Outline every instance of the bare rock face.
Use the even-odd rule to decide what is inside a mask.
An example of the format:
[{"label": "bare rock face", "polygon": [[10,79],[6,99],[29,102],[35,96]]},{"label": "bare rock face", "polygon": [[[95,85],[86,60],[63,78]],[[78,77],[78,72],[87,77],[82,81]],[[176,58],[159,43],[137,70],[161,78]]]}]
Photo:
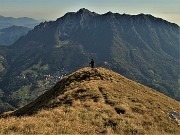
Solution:
[{"label": "bare rock face", "polygon": [[180,113],[173,111],[168,113],[170,118],[173,120],[177,121],[179,126],[180,124]]}]

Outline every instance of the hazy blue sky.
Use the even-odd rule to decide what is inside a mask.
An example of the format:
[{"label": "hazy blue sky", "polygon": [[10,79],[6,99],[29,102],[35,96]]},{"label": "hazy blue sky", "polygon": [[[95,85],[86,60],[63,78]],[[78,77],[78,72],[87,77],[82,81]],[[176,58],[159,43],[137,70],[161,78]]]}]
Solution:
[{"label": "hazy blue sky", "polygon": [[81,8],[86,8],[90,10],[90,11],[94,11],[101,14],[110,11],[114,12],[131,14],[138,14],[140,13],[151,14],[157,17],[160,17],[167,20],[171,22],[174,22],[180,25],[180,0],[0,0],[0,15],[6,16],[17,17],[25,17],[23,16],[39,19],[43,19],[54,20],[62,16],[67,12],[77,11]]}]

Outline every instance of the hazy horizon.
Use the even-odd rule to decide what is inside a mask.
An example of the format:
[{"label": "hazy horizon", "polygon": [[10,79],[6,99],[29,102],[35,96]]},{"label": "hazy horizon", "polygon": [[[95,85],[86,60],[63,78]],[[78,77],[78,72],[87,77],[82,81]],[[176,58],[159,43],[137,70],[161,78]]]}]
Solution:
[{"label": "hazy horizon", "polygon": [[0,15],[10,17],[28,17],[36,19],[55,20],[60,17],[62,17],[65,13],[70,12],[75,12],[82,8],[85,8],[91,11],[101,14],[105,13],[109,11],[116,13],[123,14],[123,13],[127,14],[136,15],[141,13],[154,15],[153,16],[162,18],[170,22],[176,23],[176,24],[180,25],[180,11],[179,9],[180,1],[176,0],[152,0],[148,1],[144,0],[135,0],[137,1],[130,0],[126,0],[125,2],[122,0],[110,0],[112,1],[104,0],[97,0],[99,1],[91,0],[92,1],[84,0],[78,0],[74,1],[64,0],[50,0],[52,1],[46,0],[0,0]]}]

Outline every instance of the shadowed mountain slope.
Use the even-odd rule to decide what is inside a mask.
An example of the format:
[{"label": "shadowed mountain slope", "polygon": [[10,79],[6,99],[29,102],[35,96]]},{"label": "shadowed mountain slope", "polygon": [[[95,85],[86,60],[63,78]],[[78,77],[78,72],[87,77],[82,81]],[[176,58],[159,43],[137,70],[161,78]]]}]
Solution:
[{"label": "shadowed mountain slope", "polygon": [[20,26],[11,26],[3,29],[0,29],[0,45],[8,46],[12,44],[16,41],[21,37],[27,34],[29,30],[30,32],[31,28]]},{"label": "shadowed mountain slope", "polygon": [[45,79],[43,75],[59,76],[71,73],[80,68],[87,67],[91,57],[95,60],[96,67],[104,67],[117,72],[128,78],[155,89],[179,101],[180,99],[179,85],[180,81],[179,76],[179,26],[159,18],[156,18],[150,15],[141,14],[137,15],[132,15],[113,13],[109,12],[101,15],[90,11],[86,9],[80,9],[79,11],[67,13],[63,17],[59,18],[55,21],[41,23],[37,26],[25,36],[8,48],[7,57],[8,66],[6,74],[3,75],[0,83],[0,87],[4,93],[3,96],[3,101],[8,103],[14,107],[17,108],[30,102],[43,93],[45,89],[49,89],[49,86],[53,86],[56,81],[51,82]]},{"label": "shadowed mountain slope", "polygon": [[[19,116],[0,119],[0,133],[26,133],[35,134],[40,133],[67,134],[71,133],[90,134],[97,134],[101,133],[112,134],[176,134],[180,133],[179,127],[177,122],[169,118],[168,112],[174,111],[179,112],[180,110],[180,103],[156,91],[138,83],[128,79],[110,70],[102,68],[83,68],[65,77],[60,81],[50,90],[45,93],[29,104],[7,115],[10,116]],[[17,122],[22,123],[16,125]]]}]

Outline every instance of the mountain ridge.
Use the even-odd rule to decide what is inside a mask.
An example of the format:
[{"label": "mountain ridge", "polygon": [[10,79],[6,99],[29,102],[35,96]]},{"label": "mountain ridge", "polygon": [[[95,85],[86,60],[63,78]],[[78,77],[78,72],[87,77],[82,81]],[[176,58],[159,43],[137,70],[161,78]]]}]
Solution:
[{"label": "mountain ridge", "polygon": [[[178,123],[168,116],[168,112],[174,111],[179,112],[179,102],[176,101],[156,91],[138,83],[128,79],[121,75],[110,70],[102,68],[83,68],[65,77],[61,80],[51,89],[36,99],[36,100],[25,106],[12,112],[6,113],[2,116],[5,118],[0,119],[0,133],[8,133],[37,134],[41,133],[66,134],[74,133],[87,134],[97,134],[101,133],[114,134],[178,134],[180,131],[178,127]],[[60,123],[66,124],[63,126],[59,126]],[[21,122],[22,121],[20,125],[15,123]],[[47,130],[41,130],[47,127]],[[11,122],[15,120],[17,122]],[[79,124],[77,126],[71,126]],[[43,126],[41,125],[47,123]],[[27,129],[27,124],[29,125]],[[38,128],[38,130],[34,130]]]},{"label": "mountain ridge", "polygon": [[6,74],[3,75],[0,84],[1,89],[4,91],[3,100],[11,104],[16,107],[26,104],[34,99],[37,95],[42,94],[44,89],[47,89],[46,83],[51,86],[56,82],[52,82],[43,78],[44,75],[59,76],[71,73],[77,69],[89,66],[88,63],[92,57],[96,63],[96,67],[104,67],[117,72],[129,78],[159,91],[179,101],[180,97],[178,80],[179,80],[178,72],[179,58],[179,37],[179,26],[150,17],[144,19],[142,15],[140,16],[121,15],[109,13],[105,15],[94,15],[96,16],[82,15],[79,13],[70,13],[55,21],[41,23],[32,30],[25,36],[8,48],[7,55],[7,60],[8,66]]},{"label": "mountain ridge", "polygon": [[[53,88],[45,93],[41,96],[37,98],[37,102],[35,99],[35,105],[29,104],[29,108],[24,107],[26,111],[25,113],[22,113],[23,108],[21,108],[11,114],[14,116],[31,115],[35,113],[40,110],[42,106],[43,109],[52,108],[53,108],[60,105],[65,103],[70,104],[71,101],[67,101],[70,99],[62,99],[65,100],[60,102],[59,100],[57,104],[56,105],[56,101],[52,101],[55,100],[59,96],[67,92],[71,91],[71,89],[75,89],[78,88],[80,93],[81,89],[79,89],[79,85],[85,85],[89,82],[93,82],[100,81],[110,83],[119,83],[121,87],[118,89],[125,91],[123,88],[126,86],[129,87],[129,85],[132,85],[130,89],[133,93],[137,93],[137,91],[144,93],[147,95],[150,95],[147,99],[151,97],[152,96],[161,96],[161,97],[169,100],[169,97],[168,97],[163,94],[159,93],[152,89],[146,90],[149,87],[143,86],[143,85],[136,82],[130,80],[121,75],[110,70],[109,70],[102,68],[82,68],[67,76],[66,76],[61,80],[53,86]],[[111,105],[115,105],[115,103],[108,103],[107,99],[104,99],[104,102]],[[95,96],[92,96],[92,100],[93,98],[95,102],[99,98]],[[171,101],[178,103],[177,104],[177,109],[180,104],[174,100]],[[103,95],[101,88],[99,88],[102,95]],[[138,85],[138,87],[137,87],[133,85]],[[76,99],[72,99],[72,101],[74,100],[78,100]],[[155,94],[150,94],[151,92]],[[98,97],[100,98],[102,98],[102,96]],[[108,84],[105,85],[108,87]],[[81,96],[79,99],[81,100]],[[155,102],[159,102],[161,101],[157,101]],[[34,109],[36,108],[36,106],[38,109]],[[104,95],[103,98],[105,98]],[[39,107],[37,107],[37,106],[41,106]],[[128,91],[127,92],[129,95]],[[136,99],[139,100],[141,99]],[[43,105],[38,105],[41,104]],[[32,107],[34,106],[35,108]]]},{"label": "mountain ridge", "polygon": [[11,17],[7,17],[0,15],[0,29],[8,27],[15,25],[18,26],[22,26],[32,28],[37,25],[42,21],[40,20],[41,21],[32,18],[26,17],[21,17],[17,18]]},{"label": "mountain ridge", "polygon": [[16,26],[15,25],[1,29],[0,30],[0,45],[8,46],[12,44],[16,41],[21,37],[25,35],[31,30],[33,29],[27,27],[21,26]]},{"label": "mountain ridge", "polygon": [[111,11],[101,14],[99,14],[95,12],[93,12],[85,8],[82,8],[80,9],[76,12],[68,12],[63,16],[59,18],[56,19],[56,21],[61,19],[69,15],[76,14],[80,14],[78,13],[83,14],[83,13],[87,14],[85,13],[90,14],[93,16],[94,15],[102,16],[100,15],[114,15],[118,16],[116,15],[120,16],[124,16],[135,17],[140,16],[146,18],[144,17],[148,17],[162,21],[166,23],[175,24],[173,25],[180,26],[178,24],[171,22],[168,21],[162,18],[153,16],[154,15],[148,14],[140,13],[136,15],[127,14],[125,13],[121,14],[116,12],[116,13],[111,12]]}]

